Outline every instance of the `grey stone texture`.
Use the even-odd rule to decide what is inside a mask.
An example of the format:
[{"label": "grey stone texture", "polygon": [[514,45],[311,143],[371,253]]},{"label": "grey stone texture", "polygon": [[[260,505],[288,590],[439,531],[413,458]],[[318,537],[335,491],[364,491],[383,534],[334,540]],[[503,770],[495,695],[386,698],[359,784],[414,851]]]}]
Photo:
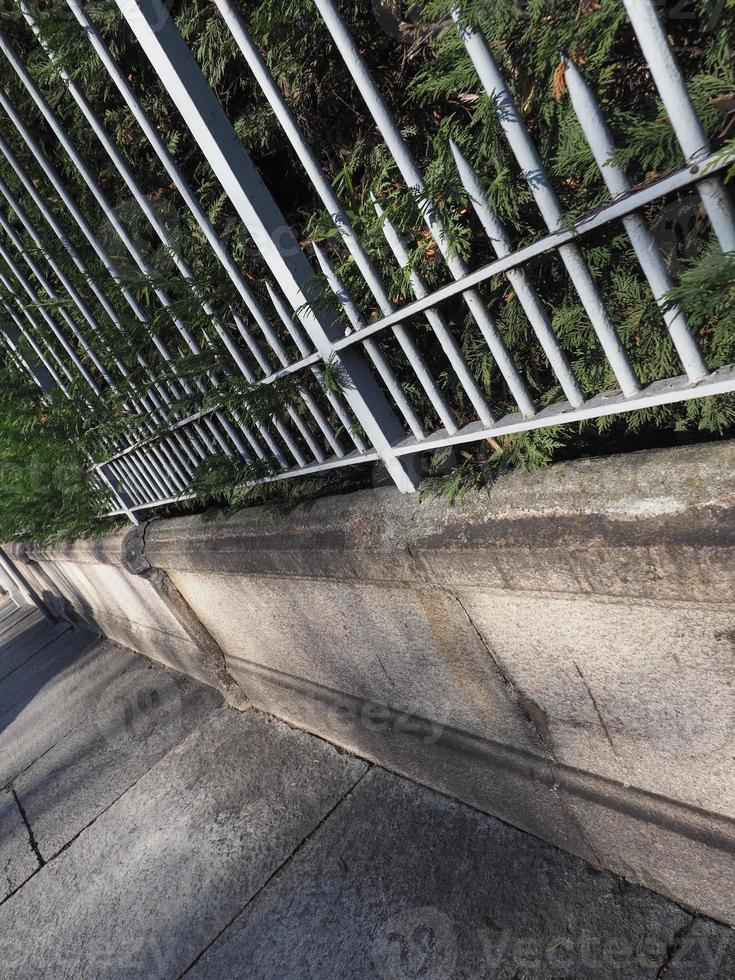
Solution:
[{"label": "grey stone texture", "polygon": [[367,980],[473,980],[518,977],[531,980],[567,977],[583,980],[650,978],[667,961],[669,944],[692,920],[683,910],[639,888],[626,885],[609,873],[597,873],[578,859],[432,792],[380,770],[373,770],[264,892],[257,896],[198,962],[189,978],[269,980],[278,976],[304,980],[363,978]]},{"label": "grey stone texture", "polygon": [[[210,675],[202,667],[196,646],[177,620],[161,601],[150,583],[141,577],[130,575],[119,561],[124,535],[110,535],[112,542],[101,538],[96,549],[85,543],[84,547],[61,549],[58,560],[39,561],[48,579],[79,617],[106,636],[147,656],[205,683],[209,683]],[[117,560],[112,562],[109,555],[117,549]],[[73,554],[73,560],[65,560]]]},{"label": "grey stone texture", "polygon": [[0,960],[15,978],[140,977],[178,977],[219,933],[361,776],[367,764],[339,753],[331,746],[252,712],[241,713],[224,706],[166,756],[74,841],[73,845],[48,864],[0,910]]},{"label": "grey stone texture", "polygon": [[[416,980],[508,980],[606,980],[647,978],[730,980],[734,931],[709,920],[698,919],[676,905],[467,806],[348,755],[325,742],[256,711],[236,712],[215,692],[106,641],[93,643],[60,669],[60,681],[48,673],[41,689],[33,682],[40,660],[54,662],[53,645],[69,638],[37,637],[41,651],[0,682],[0,696],[27,689],[27,710],[37,725],[44,714],[75,726],[47,749],[42,738],[26,767],[0,795],[0,964],[1,980],[84,977],[117,980],[242,977],[251,980]],[[29,757],[9,740],[2,747],[17,760]],[[48,845],[51,833],[67,838],[60,849]],[[44,864],[36,842],[47,843]],[[32,711],[36,698],[42,701],[42,713]],[[121,669],[116,675],[109,665],[116,658]]]},{"label": "grey stone texture", "polygon": [[[390,488],[319,500],[277,523],[264,523],[257,507],[212,524],[196,518],[150,522],[140,536],[143,567],[162,570],[225,659],[228,673],[255,706],[397,772],[447,794],[714,917],[735,924],[735,797],[732,777],[735,748],[735,562],[735,442],[721,443],[563,463],[535,473],[509,473],[450,508],[442,501],[402,497]],[[122,534],[93,542],[81,542],[33,555],[76,609],[110,635],[209,684],[206,654],[141,575],[130,575],[121,564]]]},{"label": "grey stone texture", "polygon": [[731,929],[723,929],[721,925],[708,919],[699,917],[692,922],[691,926],[681,939],[664,975],[665,980],[729,980],[735,975],[735,932]]},{"label": "grey stone texture", "polygon": [[0,904],[4,901],[23,885],[26,880],[38,870],[40,863],[32,847],[27,827],[11,790],[7,789],[0,789]]},{"label": "grey stone texture", "polygon": [[[86,629],[78,628],[55,639],[37,656],[33,657],[0,682],[0,787],[17,778],[41,754],[48,751],[78,725],[115,679],[122,674],[134,655],[110,642],[102,642]],[[57,710],[60,699],[64,710]]]},{"label": "grey stone texture", "polygon": [[221,698],[213,690],[188,683],[184,678],[132,654],[124,654],[118,648],[116,652],[128,663],[124,672],[112,676],[77,726],[47,751],[13,782],[32,827],[40,853],[47,860],[61,849],[126,791],[161,758],[221,707]]},{"label": "grey stone texture", "polygon": [[45,647],[64,634],[70,631],[71,626],[63,621],[50,626],[44,616],[33,608],[28,615],[19,615],[16,627],[0,634],[0,680],[10,675],[29,660],[39,654]]}]

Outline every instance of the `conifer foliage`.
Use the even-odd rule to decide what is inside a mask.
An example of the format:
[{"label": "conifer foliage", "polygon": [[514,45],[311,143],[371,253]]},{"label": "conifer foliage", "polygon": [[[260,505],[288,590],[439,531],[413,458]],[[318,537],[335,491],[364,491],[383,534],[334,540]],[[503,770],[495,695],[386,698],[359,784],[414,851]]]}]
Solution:
[{"label": "conifer foliage", "polygon": [[[0,538],[74,536],[96,525],[112,501],[91,477],[89,461],[104,459],[123,434],[144,435],[135,407],[152,384],[139,359],[154,365],[157,382],[191,380],[172,407],[182,414],[221,403],[255,423],[303,410],[294,383],[253,387],[225,368],[229,361],[195,295],[182,279],[58,77],[59,65],[69,71],[108,130],[220,318],[248,312],[65,4],[41,0],[33,11],[56,58],[51,63],[15,6],[6,9],[1,26],[155,272],[144,278],[7,62],[1,58],[2,86],[31,128],[148,316],[147,325],[133,315],[5,115],[0,112],[0,133],[25,167],[94,278],[105,285],[123,329],[110,324],[85,278],[53,235],[45,234],[44,247],[98,317],[97,349],[110,375],[121,360],[130,374],[96,394],[80,380],[38,311],[70,316],[82,332],[90,330],[52,273],[56,301],[39,289],[35,312],[1,259],[0,300],[35,313],[38,340],[56,357],[69,395],[41,396],[4,346],[0,386]],[[609,203],[609,196],[566,94],[561,51],[574,60],[597,95],[618,147],[615,157],[635,186],[683,166],[682,156],[620,0],[462,0],[462,17],[483,29],[570,219]],[[545,234],[545,227],[452,22],[450,0],[343,0],[339,8],[426,177],[431,198],[451,231],[452,246],[474,268],[494,258],[458,178],[448,141],[455,140],[484,181],[488,200],[520,246]],[[385,242],[371,193],[410,243],[412,265],[432,287],[448,281],[446,266],[421,220],[420,209],[381,140],[311,0],[238,0],[236,5],[396,303],[411,299],[407,271],[398,268]],[[300,242],[316,241],[327,252],[367,321],[379,313],[214,5],[200,0],[170,0],[169,9]],[[508,437],[429,459],[427,488],[453,498],[505,466],[535,467],[561,457],[733,434],[735,399],[725,395]],[[683,309],[712,368],[735,362],[735,255],[718,251],[695,190],[653,204],[644,212],[677,284],[668,300]],[[114,4],[94,1],[84,5],[255,293],[267,308],[266,269],[251,240]],[[658,6],[713,149],[735,146],[735,0],[672,0]],[[621,224],[584,238],[583,251],[643,383],[683,373],[662,318]],[[528,270],[586,395],[617,387],[614,377],[557,255],[538,258]],[[269,482],[270,468],[216,458],[201,467],[191,484],[197,506],[214,502],[234,506],[270,499],[283,508],[306,496],[359,484],[365,472],[352,469],[316,479]],[[535,400],[543,406],[564,397],[514,293],[503,276],[484,284],[484,296]],[[459,300],[441,308],[497,417],[516,408],[495,364]],[[424,320],[409,326],[461,425],[474,413]],[[431,405],[407,368],[392,337],[385,330],[380,345],[428,430],[438,427]],[[204,352],[185,354],[155,290],[164,288]],[[14,170],[0,157],[0,175],[38,228],[44,223]],[[4,200],[1,210],[31,257],[46,261]],[[175,375],[160,356],[152,334],[163,336],[178,356]],[[217,390],[202,399],[196,381],[217,376]],[[35,353],[20,339],[18,352],[31,363]],[[317,380],[299,375],[299,386],[317,390]],[[282,341],[298,357],[284,329]]]}]

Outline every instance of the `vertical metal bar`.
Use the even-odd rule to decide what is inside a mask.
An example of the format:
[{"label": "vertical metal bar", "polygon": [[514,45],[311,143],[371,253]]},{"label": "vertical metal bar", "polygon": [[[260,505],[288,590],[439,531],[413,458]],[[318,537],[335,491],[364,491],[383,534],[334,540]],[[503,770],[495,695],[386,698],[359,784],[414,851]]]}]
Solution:
[{"label": "vertical metal bar", "polygon": [[[400,385],[395,374],[379,346],[375,341],[369,339],[362,343],[365,350],[415,436],[418,440],[426,438],[426,431]],[[339,276],[329,260],[317,243],[313,241],[312,246],[316,257],[329,286],[333,293],[340,307],[345,313],[354,329],[360,330],[365,324],[360,313]]]},{"label": "vertical metal bar", "polygon": [[[685,82],[656,10],[655,4],[649,0],[623,0],[625,8],[678,141],[688,162],[693,163],[709,154],[710,148],[706,134],[690,98]],[[707,178],[696,186],[723,252],[735,251],[735,210],[726,190],[718,178]]]},{"label": "vertical metal bar", "polygon": [[[309,308],[313,271],[296,239],[234,132],[233,128],[166,10],[158,0],[115,0],[119,8],[172,98],[293,309],[302,311],[301,320],[317,350],[326,362],[331,352],[331,340],[338,335],[339,326],[323,313]],[[392,443],[403,438],[403,429],[389,404],[357,352],[348,352],[338,358],[352,385],[345,394],[351,408],[401,490],[407,492],[415,490],[419,479],[414,465],[408,467],[391,452]]]},{"label": "vertical metal bar", "polygon": [[[388,315],[395,309],[381,280],[324,173],[314,152],[302,132],[244,24],[229,0],[214,0],[235,39],[256,80],[314,187],[328,211],[341,238],[346,245],[383,315]],[[451,431],[451,412],[440,390],[432,378],[429,370],[410,333],[399,325],[393,331],[420,383],[445,426]]]},{"label": "vertical metal bar", "polygon": [[[429,309],[424,314],[457,376],[469,400],[481,421],[488,426],[494,422],[494,418],[474,377],[469,370],[458,346],[442,314],[437,309]],[[409,269],[409,284],[416,299],[427,296],[429,291],[423,279],[416,269],[410,269],[411,261],[407,250],[401,236],[384,211],[377,199],[372,195],[373,204],[379,218],[384,236],[399,266],[403,269]],[[453,422],[456,432],[456,423],[453,418]]]},{"label": "vertical metal bar", "polygon": [[[421,386],[424,390],[437,415],[448,432],[457,432],[456,420],[444,396],[430,372],[423,357],[415,358],[406,353],[407,359],[411,365]],[[397,334],[401,343],[401,338],[407,335],[405,328],[400,328]],[[407,351],[417,350],[412,338]],[[406,348],[401,344],[405,352]]]},{"label": "vertical metal bar", "polygon": [[[58,300],[57,294],[47,279],[27,252],[22,243],[12,228],[0,213],[0,226],[7,235],[18,252],[23,258],[48,296],[53,300]],[[100,364],[98,359],[67,313],[63,306],[58,306],[59,313],[87,352],[95,365],[99,367],[107,383],[112,387],[114,386],[111,378]],[[123,363],[116,359],[117,365],[126,378],[128,373]],[[8,189],[2,186],[4,182],[0,179],[0,189],[4,192]],[[148,423],[149,431],[153,431],[153,427]],[[176,469],[176,463],[171,459],[172,464]],[[165,451],[168,456],[168,450]]]},{"label": "vertical metal bar", "polygon": [[[550,230],[556,230],[564,221],[560,202],[549,181],[537,150],[530,137],[513,98],[481,31],[461,23],[462,17],[460,10],[456,7],[451,14],[459,26],[460,35],[484,89],[492,101],[500,124],[526,179],[544,220]],[[609,363],[624,394],[630,397],[639,391],[640,387],[627,352],[620,340],[596,285],[578,247],[572,243],[559,248],[559,254],[567,269],[573,284],[588,315]]]},{"label": "vertical metal bar", "polygon": [[[52,301],[59,303],[58,312],[65,322],[80,345],[108,385],[113,386],[113,382],[109,374],[84,336],[62,305],[58,295],[52,285],[31,256],[12,227],[0,212],[0,227],[6,235],[31,272]],[[4,182],[0,178],[0,185]]]},{"label": "vertical metal bar", "polygon": [[122,493],[115,487],[105,471],[105,466],[96,466],[96,471],[109,489],[119,506],[125,513],[128,519],[132,524],[137,526],[140,522],[139,517],[130,508],[133,501],[124,497],[125,491]]},{"label": "vertical metal bar", "polygon": [[[31,314],[30,307],[36,304],[24,304],[21,300],[12,284],[4,274],[0,273],[0,281],[12,299],[17,304],[20,314],[26,319],[32,330],[38,334],[40,342],[44,344],[50,355],[55,361],[61,371],[70,383],[73,383],[74,378],[72,373],[63,362],[41,330],[38,323]],[[2,253],[2,249],[0,246],[0,256],[5,257]]]},{"label": "vertical metal bar", "polygon": [[[83,369],[78,359],[68,344],[62,332],[55,328],[54,322],[48,317],[44,317],[64,349],[71,358],[75,366],[95,394],[99,396],[100,392]],[[45,313],[29,283],[20,273],[15,264],[2,246],[0,244],[0,255],[23,287],[34,305],[42,315]],[[49,346],[49,350],[54,356],[60,367],[71,381],[73,377],[66,367]],[[32,318],[27,309],[22,309],[29,321],[38,331],[38,326]],[[12,291],[10,285],[4,277],[2,277],[3,284]],[[151,478],[156,480],[156,476],[152,473]],[[151,465],[155,469],[156,465],[151,461]]]},{"label": "vertical metal bar", "polygon": [[[119,270],[97,239],[83,214],[66,190],[56,170],[46,158],[34,136],[20,118],[9,100],[0,87],[0,104],[13,123],[49,181],[100,260],[125,297],[129,299],[134,310],[139,306],[122,282]],[[172,303],[165,291],[154,285],[155,295],[169,314],[174,325],[192,352],[196,354],[201,353],[201,349],[183,322],[172,310]],[[137,248],[126,233],[121,239],[143,274],[150,277],[151,271]],[[231,454],[228,444],[211,417],[203,419],[225,454]],[[5,151],[5,142],[0,139],[0,148],[12,166],[13,162]],[[226,428],[228,424],[219,413],[215,413],[217,420]],[[191,389],[183,379],[181,385],[191,394]],[[165,348],[159,342],[158,347],[162,355]],[[141,309],[142,319],[146,319]],[[112,213],[108,203],[107,208]]]},{"label": "vertical metal bar", "polygon": [[[134,486],[123,468],[119,466],[119,461],[103,464],[95,468],[125,508],[128,518],[134,523],[138,521],[133,517],[132,506],[143,503],[143,498],[140,490]],[[108,476],[108,470],[112,477]]]},{"label": "vertical metal bar", "polygon": [[[50,401],[50,393],[53,388],[54,373],[48,364],[35,343],[26,332],[5,301],[1,301],[2,306],[15,322],[19,330],[39,358],[41,363],[32,368],[19,353],[15,344],[9,337],[9,330],[7,326],[0,331],[12,350],[17,352],[20,363],[32,379],[40,388],[46,401]],[[137,519],[129,508],[129,501],[125,501],[103,471],[100,475],[120,507],[134,524],[138,523]],[[56,383],[64,395],[69,399],[69,394],[56,378]]]},{"label": "vertical metal bar", "polygon": [[[110,216],[118,235],[144,275],[151,276],[151,271],[144,257],[114,214],[96,181],[56,120],[45,100],[16,57],[9,44],[0,33],[0,47],[32,97],[99,204]],[[244,375],[249,376],[249,371],[239,351],[226,330],[219,322],[213,310],[194,281],[191,269],[176,251],[168,234],[121,158],[107,138],[103,143],[118,170],[125,180],[155,231],[172,256],[173,260],[197,298],[204,312],[211,320],[219,336],[236,365]],[[218,411],[215,416],[242,456],[247,460],[251,458],[242,441],[226,417]],[[174,315],[172,319],[189,347],[195,354],[201,353],[199,346],[180,320]],[[229,449],[208,417],[207,422],[223,450],[229,455]],[[96,134],[101,138],[104,131],[99,125],[90,110],[86,115],[89,121],[94,121]],[[156,288],[156,293],[165,307],[170,308],[168,297]],[[85,101],[78,99],[81,108],[87,107]],[[212,383],[217,384],[216,380],[211,376]],[[240,329],[245,330],[239,320]]]},{"label": "vertical metal bar", "polygon": [[[251,313],[255,321],[269,345],[283,363],[287,360],[287,355],[258,301],[233,260],[190,187],[185,177],[171,156],[160,135],[140,104],[125,75],[112,57],[103,40],[77,0],[66,0],[69,6],[128,107],[191,213],[210,246]],[[269,374],[271,369],[263,359],[263,353],[250,347],[265,374]],[[248,346],[252,345],[252,339],[240,321],[238,327]],[[27,12],[26,0],[20,0],[21,9],[32,27],[38,32]]]},{"label": "vertical metal bar", "polygon": [[54,380],[40,361],[32,367],[21,353],[18,344],[21,334],[19,329],[15,329],[5,322],[0,329],[6,343],[24,371],[29,375],[45,395],[52,391],[54,387]]},{"label": "vertical metal bar", "polygon": [[[529,321],[570,404],[578,408],[583,402],[584,398],[565,354],[559,344],[545,310],[535,289],[524,271],[520,269],[508,271],[507,276]],[[512,243],[501,221],[488,205],[486,196],[479,177],[451,138],[450,147],[453,154],[460,178],[475,211],[497,256],[502,257],[512,252]]]},{"label": "vertical metal bar", "polygon": [[[55,370],[50,364],[30,333],[26,329],[18,317],[7,302],[1,298],[0,304],[5,311],[11,318],[21,334],[29,345],[55,384],[67,398],[70,397],[68,390]],[[0,276],[0,281],[5,277]]]},{"label": "vertical metal bar", "polygon": [[[64,231],[38,192],[32,181],[2,136],[0,134],[0,151],[12,168],[32,201],[63,247],[87,282],[101,306],[118,329],[123,332],[123,325],[118,315],[88,269],[81,256]],[[142,322],[148,323],[148,319],[140,306],[129,291],[122,292],[137,318]],[[152,338],[163,358],[168,361],[172,360],[170,352],[158,335],[154,334]]]},{"label": "vertical metal bar", "polygon": [[95,395],[99,396],[100,390],[95,381],[81,361],[76,352],[71,346],[55,321],[45,309],[31,285],[2,244],[0,244],[0,255],[29,298],[31,303],[51,330],[74,364],[77,369],[87,382]]},{"label": "vertical metal bar", "polygon": [[[632,214],[621,219],[664,319],[684,369],[692,382],[697,382],[709,373],[699,347],[690,332],[681,308],[666,305],[666,294],[674,286],[655,239],[640,214]],[[631,188],[630,181],[612,158],[615,149],[612,136],[593,94],[577,67],[571,60],[565,59],[565,78],[572,105],[609,191],[613,197],[627,193]]]},{"label": "vertical metal bar", "polygon": [[[240,352],[194,280],[192,270],[176,249],[165,227],[141,190],[125,162],[108,137],[82,96],[78,92],[77,103],[96,134],[151,225],[195,296],[236,365],[244,373],[244,363]],[[114,229],[144,275],[151,276],[152,272],[146,260],[118,218],[88,167],[78,153],[38,88],[28,74],[7,40],[0,31],[0,48],[100,206],[108,217]],[[226,420],[218,416],[221,423],[243,456],[248,457],[242,442]],[[182,331],[182,325],[174,316],[174,321],[191,349],[198,352],[192,345],[191,335]],[[168,307],[167,299],[156,289],[159,299]],[[29,13],[27,18],[36,31],[35,23]]]},{"label": "vertical metal bar", "polygon": [[[443,222],[429,199],[425,182],[364,61],[332,0],[315,0],[316,5],[381,134],[409,188],[423,200],[422,217],[430,230],[453,278],[459,280],[469,271],[461,257],[453,248]],[[533,416],[536,410],[525,383],[514,363],[494,320],[477,290],[472,288],[461,295],[478,326],[515,401],[524,416]]]},{"label": "vertical metal bar", "polygon": [[[304,357],[311,353],[309,347],[281,298],[266,279],[265,285],[274,308],[299,349],[300,353]],[[340,401],[325,387],[323,371],[315,365],[310,369],[323,391],[327,399],[340,420],[347,433],[351,435],[358,450],[365,451],[367,447],[361,437],[351,432],[352,424]],[[345,455],[336,435],[311,395],[306,389],[300,389],[300,394],[336,454],[341,457]]]},{"label": "vertical metal bar", "polygon": [[[34,204],[86,282],[104,311],[118,331],[125,332],[122,323],[116,312],[96,282],[79,254],[39,194],[31,180],[5,141],[0,135],[0,151],[12,168]],[[43,251],[43,247],[40,237],[13,196],[8,196],[3,189],[4,195],[36,245]],[[152,338],[164,360],[171,361],[171,355],[167,347],[158,335],[154,331]],[[131,295],[127,299],[136,317],[143,322],[149,322],[143,311]],[[138,352],[137,359],[152,380],[154,376],[152,369],[146,358]],[[156,388],[167,406],[171,403],[168,393],[161,385]],[[171,384],[174,396],[178,398],[178,390]]]},{"label": "vertical metal bar", "polygon": [[[36,139],[21,119],[11,102],[0,89],[0,104],[12,122],[76,223],[109,273],[117,284],[121,285],[119,270],[102,247],[79,208],[66,190],[57,171],[44,155]],[[113,225],[123,244],[144,275],[150,279],[152,271],[137,247],[125,230],[109,203],[98,187],[89,170],[66,138],[61,128],[53,122],[54,131],[77,168],[83,179]],[[193,353],[200,354],[201,349],[184,323],[172,310],[172,304],[166,292],[159,287],[153,286],[154,292],[170,316],[178,331]],[[211,419],[207,417],[206,422],[226,455],[231,452],[225,440]],[[226,430],[229,423],[217,412],[217,418]],[[44,104],[39,92],[39,105]],[[46,119],[54,120],[49,112]]]},{"label": "vertical metal bar", "polygon": [[167,495],[158,482],[148,470],[143,468],[140,462],[136,457],[136,452],[131,452],[121,458],[119,462],[124,462],[137,481],[142,493],[142,502],[147,502],[161,495],[165,496]]},{"label": "vertical metal bar", "polygon": [[[98,120],[81,92],[61,67],[59,73],[84,116],[155,232],[208,315],[218,328],[218,333],[236,363],[240,355],[226,331],[217,322],[211,305],[207,303],[194,279],[192,271],[185,259],[179,253],[165,226],[138,184],[124,159]],[[107,204],[93,177],[73,146],[42,95],[5,37],[0,32],[0,48],[53,131],[103,208],[107,212]],[[35,22],[29,12],[26,17],[42,46],[54,60],[41,35]],[[110,219],[119,235],[124,239],[127,234],[115,217],[112,213]],[[129,240],[128,248],[135,245]]]},{"label": "vertical metal bar", "polygon": [[[99,390],[85,370],[61,331],[56,328],[54,322],[45,312],[31,288],[29,282],[21,276],[15,264],[0,244],[0,254],[23,287],[36,307],[43,316],[64,349],[69,355],[75,365],[96,395],[100,394]],[[8,234],[12,242],[24,259],[40,284],[51,298],[56,298],[54,291],[33,260],[26,253],[21,243],[0,214],[0,225]],[[59,361],[60,366],[66,371],[63,364]]]},{"label": "vertical metal bar", "polygon": [[[97,333],[99,327],[89,308],[65,274],[46,249],[41,238],[23,209],[4,181],[0,177],[0,191],[52,271],[77,307],[84,318]],[[140,401],[146,411],[150,411],[154,419],[163,418],[160,405],[152,388],[148,395],[140,395]],[[15,247],[25,256],[25,250],[17,235],[8,227],[0,214],[0,224],[9,236]],[[128,381],[130,373],[120,358],[115,356],[114,361],[122,376]],[[186,469],[183,458],[173,444],[171,450],[181,465]],[[142,367],[147,368],[149,377],[154,378],[145,360],[139,354],[138,359]],[[171,460],[182,479],[187,480],[175,462]],[[60,312],[68,323],[68,317],[61,307]]]}]

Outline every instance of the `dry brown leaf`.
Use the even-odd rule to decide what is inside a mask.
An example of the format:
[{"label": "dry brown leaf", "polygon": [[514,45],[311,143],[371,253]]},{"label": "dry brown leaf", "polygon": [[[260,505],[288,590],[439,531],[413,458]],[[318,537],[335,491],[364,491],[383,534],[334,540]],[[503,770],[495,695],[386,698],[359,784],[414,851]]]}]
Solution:
[{"label": "dry brown leaf", "polygon": [[560,61],[554,72],[552,83],[552,90],[554,98],[558,103],[567,90],[567,86],[565,77],[566,67],[564,61]]},{"label": "dry brown leaf", "polygon": [[596,10],[600,9],[601,4],[595,0],[580,0],[580,2],[577,10],[576,19],[580,19],[584,16]]},{"label": "dry brown leaf", "polygon": [[722,111],[727,112],[735,110],[735,94],[733,92],[714,97],[709,100],[710,104]]}]

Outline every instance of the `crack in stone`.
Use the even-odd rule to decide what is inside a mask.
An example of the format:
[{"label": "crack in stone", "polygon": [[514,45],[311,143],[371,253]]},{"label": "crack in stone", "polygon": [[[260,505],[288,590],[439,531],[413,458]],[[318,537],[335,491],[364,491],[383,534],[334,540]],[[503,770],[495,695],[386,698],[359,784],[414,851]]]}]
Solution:
[{"label": "crack in stone", "polygon": [[41,853],[30,823],[24,808],[15,789],[11,784],[10,791],[14,799],[19,812],[27,831],[29,839],[30,845],[35,855],[39,865],[39,869],[44,866],[46,862]]},{"label": "crack in stone", "polygon": [[576,661],[572,661],[577,672],[588,694],[606,738],[615,756],[618,757],[618,754],[608,729],[593,693],[579,666]]},{"label": "crack in stone", "polygon": [[526,719],[530,722],[542,747],[554,781],[552,790],[562,809],[587,845],[599,868],[604,867],[604,863],[575,813],[569,805],[561,788],[558,768],[559,762],[555,754],[547,713],[537,702],[525,694],[515,685],[481,633],[458,595],[445,588],[444,592],[458,604],[472,629],[488,655],[502,681],[507,687],[513,700]]},{"label": "crack in stone", "polygon": [[696,920],[694,916],[691,916],[689,922],[676,931],[671,941],[667,946],[667,955],[665,960],[660,966],[656,975],[656,980],[662,980],[668,972],[673,959],[682,948]]}]

